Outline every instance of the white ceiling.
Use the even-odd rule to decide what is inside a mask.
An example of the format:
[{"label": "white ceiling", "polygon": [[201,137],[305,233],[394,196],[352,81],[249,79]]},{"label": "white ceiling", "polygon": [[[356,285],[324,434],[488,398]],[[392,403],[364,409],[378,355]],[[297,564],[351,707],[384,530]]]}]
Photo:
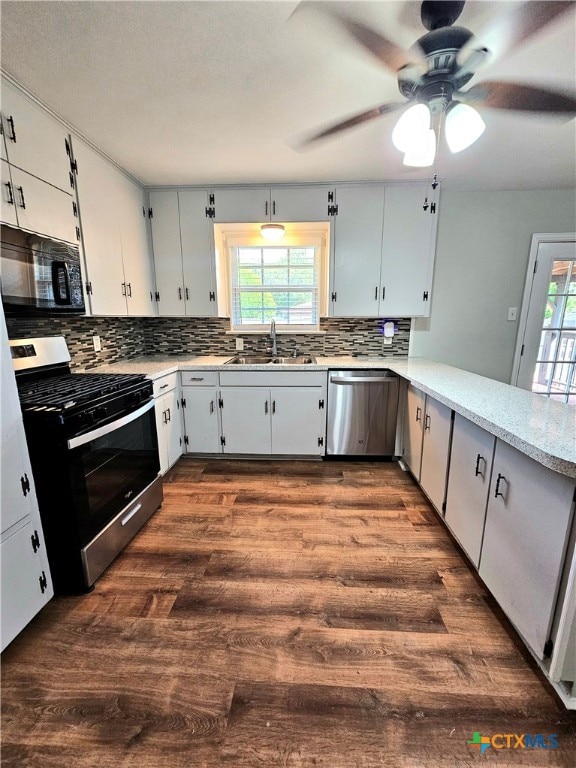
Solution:
[{"label": "white ceiling", "polygon": [[[128,2],[48,1],[35,2],[1,2],[1,65],[8,73],[146,185],[412,179],[428,177],[430,170],[406,170],[389,137],[397,116],[390,115],[331,139],[302,154],[288,144],[292,138],[386,101],[400,99],[395,77],[325,20],[291,16],[297,2],[126,1]],[[576,176],[576,120],[565,122],[485,110],[486,132],[474,146],[454,157],[444,150],[435,169],[448,188],[505,189],[573,187]],[[488,64],[471,84],[483,78],[545,84],[565,89],[574,88],[576,77],[576,21],[573,13],[563,17],[511,55]],[[350,2],[337,4],[386,33],[406,47],[425,32],[419,20],[419,2]],[[502,10],[503,2],[468,2],[458,24],[479,32],[485,19]]]}]

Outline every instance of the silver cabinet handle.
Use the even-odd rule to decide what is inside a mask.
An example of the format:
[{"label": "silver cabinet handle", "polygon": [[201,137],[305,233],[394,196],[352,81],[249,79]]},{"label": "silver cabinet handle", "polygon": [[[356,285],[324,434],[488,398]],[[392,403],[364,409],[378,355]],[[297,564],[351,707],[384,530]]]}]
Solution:
[{"label": "silver cabinet handle", "polygon": [[190,381],[199,382],[204,381],[204,377],[191,377],[187,380]]},{"label": "silver cabinet handle", "polygon": [[276,410],[276,404],[274,399],[272,402],[272,414],[275,414]]},{"label": "silver cabinet handle", "polygon": [[8,193],[8,198],[7,203],[10,205],[15,205],[15,202],[12,189],[12,185],[11,182],[6,182],[5,185],[7,189]]},{"label": "silver cabinet handle", "polygon": [[10,127],[9,138],[11,141],[15,142],[17,141],[16,136],[15,129],[14,120],[13,116],[8,116],[7,121]]},{"label": "silver cabinet handle", "polygon": [[416,416],[415,421],[417,422],[421,421],[421,417],[422,411],[421,407],[418,406],[416,409]]},{"label": "silver cabinet handle", "polygon": [[269,406],[268,405],[268,401],[266,400],[265,402],[264,411],[266,415],[268,414],[268,410]]},{"label": "silver cabinet handle", "polygon": [[382,301],[386,300],[385,299],[385,294],[386,290],[385,286],[382,286]]},{"label": "silver cabinet handle", "polygon": [[429,430],[430,428],[430,416],[428,413],[425,418],[424,428],[425,430]]},{"label": "silver cabinet handle", "polygon": [[371,377],[338,376],[337,376],[330,376],[330,383],[341,384],[354,384],[377,383],[386,383],[390,384],[396,381],[396,377],[381,377],[377,376]]},{"label": "silver cabinet handle", "polygon": [[168,387],[170,385],[168,384],[164,384],[159,387],[159,390],[162,390]]},{"label": "silver cabinet handle", "polygon": [[21,186],[16,187],[20,195],[20,204],[19,204],[22,209],[26,209],[26,206],[23,187]]},{"label": "silver cabinet handle", "polygon": [[128,283],[126,284],[127,290],[127,295],[128,297],[132,297],[131,284],[132,283]]},{"label": "silver cabinet handle", "polygon": [[182,288],[180,287],[178,287],[178,296],[180,301],[181,301],[183,297],[182,294]]},{"label": "silver cabinet handle", "polygon": [[378,286],[376,286],[375,289],[375,297],[374,297],[377,302],[378,298]]},{"label": "silver cabinet handle", "polygon": [[214,400],[210,401],[209,413],[212,415],[214,412]]},{"label": "silver cabinet handle", "polygon": [[167,415],[167,411],[165,410],[164,409],[162,416],[163,414],[163,423],[166,424],[168,423]]},{"label": "silver cabinet handle", "polygon": [[124,297],[127,295],[126,292],[126,283],[122,283],[121,286],[121,292]]},{"label": "silver cabinet handle", "polygon": [[268,212],[269,204],[267,200],[265,202],[265,216],[268,216]]},{"label": "silver cabinet handle", "polygon": [[170,422],[171,420],[171,410],[169,407],[167,410],[167,422]]}]

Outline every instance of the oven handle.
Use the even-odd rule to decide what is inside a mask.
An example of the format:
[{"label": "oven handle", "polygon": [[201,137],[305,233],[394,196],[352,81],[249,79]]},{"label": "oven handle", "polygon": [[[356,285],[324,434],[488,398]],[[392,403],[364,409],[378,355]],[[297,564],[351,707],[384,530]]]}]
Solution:
[{"label": "oven handle", "polygon": [[135,411],[99,428],[80,436],[67,441],[68,449],[73,449],[81,446],[91,441],[104,436],[134,421],[154,407],[154,400],[151,400]]},{"label": "oven handle", "polygon": [[339,384],[355,384],[378,383],[384,383],[391,384],[396,381],[396,377],[392,377],[372,376],[368,377],[346,376],[330,376],[330,383]]}]

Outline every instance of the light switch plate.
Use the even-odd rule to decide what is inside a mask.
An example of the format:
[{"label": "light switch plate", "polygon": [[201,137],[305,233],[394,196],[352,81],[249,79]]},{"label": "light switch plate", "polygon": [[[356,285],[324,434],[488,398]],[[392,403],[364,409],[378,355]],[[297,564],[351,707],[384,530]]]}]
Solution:
[{"label": "light switch plate", "polygon": [[236,351],[243,351],[244,349],[244,339],[240,338],[237,337],[235,341],[236,341]]},{"label": "light switch plate", "polygon": [[508,321],[516,321],[517,319],[517,308],[515,307],[510,307],[508,310]]},{"label": "light switch plate", "polygon": [[100,336],[96,335],[92,337],[93,341],[93,343],[94,351],[98,352],[101,351],[101,341]]}]

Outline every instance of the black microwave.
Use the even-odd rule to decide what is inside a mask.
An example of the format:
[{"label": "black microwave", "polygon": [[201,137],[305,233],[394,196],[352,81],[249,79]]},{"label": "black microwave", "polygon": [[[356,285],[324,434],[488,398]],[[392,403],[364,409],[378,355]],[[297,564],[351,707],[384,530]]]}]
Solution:
[{"label": "black microwave", "polygon": [[85,314],[85,310],[80,263],[80,255],[78,247],[71,244],[58,241],[8,226],[2,225],[0,229],[0,275],[2,300],[6,314],[16,315],[29,315],[70,313]]}]

